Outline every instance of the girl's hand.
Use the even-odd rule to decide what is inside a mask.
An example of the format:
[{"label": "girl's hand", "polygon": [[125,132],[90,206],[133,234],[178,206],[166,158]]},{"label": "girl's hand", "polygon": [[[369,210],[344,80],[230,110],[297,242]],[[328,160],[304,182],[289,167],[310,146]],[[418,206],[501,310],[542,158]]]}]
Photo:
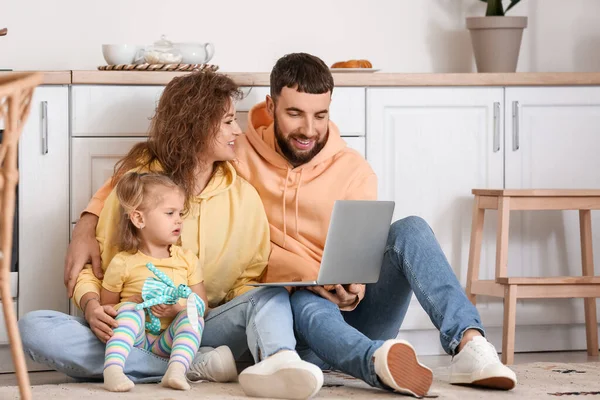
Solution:
[{"label": "girl's hand", "polygon": [[185,308],[178,303],[177,304],[169,305],[161,304],[163,305],[158,305],[151,307],[151,311],[156,317],[163,318],[173,318],[180,312]]}]

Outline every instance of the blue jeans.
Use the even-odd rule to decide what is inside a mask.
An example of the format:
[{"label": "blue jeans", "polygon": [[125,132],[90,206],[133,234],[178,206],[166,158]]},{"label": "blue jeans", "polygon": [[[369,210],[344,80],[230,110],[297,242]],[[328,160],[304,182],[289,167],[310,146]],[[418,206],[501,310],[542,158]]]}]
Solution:
[{"label": "blue jeans", "polygon": [[[257,362],[281,350],[294,350],[296,346],[288,292],[284,288],[264,287],[252,290],[210,311],[205,318],[205,328],[201,341],[201,346],[216,347],[223,345],[230,347],[236,359],[249,350]],[[19,320],[19,327],[25,351],[33,360],[74,378],[84,380],[102,380],[106,346],[93,333],[84,319],[53,311],[42,310],[29,313]],[[126,362],[124,372],[133,381],[137,383],[159,381],[166,372],[168,360],[140,348],[133,348]]]},{"label": "blue jeans", "polygon": [[386,340],[395,338],[407,311],[413,291],[438,330],[443,348],[449,354],[454,355],[465,331],[471,328],[484,332],[478,312],[467,298],[428,224],[422,218],[409,217],[392,223],[380,276],[377,283],[367,285],[365,296],[354,311],[342,312],[331,302],[306,290],[297,291],[291,297],[296,336],[299,342],[297,350],[302,358],[325,369],[336,369],[360,379],[375,387],[383,387],[374,371],[373,354]]}]

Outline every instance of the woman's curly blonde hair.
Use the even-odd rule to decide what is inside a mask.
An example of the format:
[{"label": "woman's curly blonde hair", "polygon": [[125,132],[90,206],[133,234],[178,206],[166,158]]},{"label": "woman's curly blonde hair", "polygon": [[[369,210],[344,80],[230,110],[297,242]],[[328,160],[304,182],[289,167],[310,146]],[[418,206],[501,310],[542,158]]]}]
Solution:
[{"label": "woman's curly blonde hair", "polygon": [[185,191],[187,207],[190,196],[194,196],[195,173],[204,166],[201,156],[211,150],[223,117],[229,109],[231,102],[242,98],[242,93],[237,84],[228,76],[212,72],[197,72],[172,79],[164,90],[152,119],[147,142],[137,144],[130,151],[115,167],[113,186],[129,170],[139,167],[151,170],[155,161],[162,167],[163,172]]}]

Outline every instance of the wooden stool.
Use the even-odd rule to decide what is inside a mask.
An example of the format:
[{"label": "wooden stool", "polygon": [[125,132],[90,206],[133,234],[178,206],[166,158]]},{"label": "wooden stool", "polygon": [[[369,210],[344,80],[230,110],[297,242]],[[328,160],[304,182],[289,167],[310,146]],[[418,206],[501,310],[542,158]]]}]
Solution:
[{"label": "wooden stool", "polygon": [[32,397],[28,373],[12,299],[9,276],[11,267],[12,241],[13,236],[16,187],[19,175],[17,166],[18,148],[19,137],[28,117],[33,93],[35,89],[43,80],[43,75],[39,73],[16,73],[0,76],[0,121],[5,122],[0,143],[0,295],[10,347],[20,392],[21,399],[28,400]]},{"label": "wooden stool", "polygon": [[[596,312],[596,297],[600,297],[600,276],[594,276],[591,221],[591,210],[600,210],[600,190],[475,190],[471,191],[475,197],[473,213],[466,293],[472,303],[476,304],[476,295],[484,295],[504,298],[504,308],[502,358],[503,364],[513,364],[514,358],[516,303],[518,298],[584,298],[587,347],[588,354],[595,357],[599,354],[597,317]],[[511,210],[579,210],[582,261],[583,267],[583,276],[575,277],[507,277],[508,240],[509,234],[509,215]],[[485,209],[498,210],[495,280],[479,280],[480,259]]]}]

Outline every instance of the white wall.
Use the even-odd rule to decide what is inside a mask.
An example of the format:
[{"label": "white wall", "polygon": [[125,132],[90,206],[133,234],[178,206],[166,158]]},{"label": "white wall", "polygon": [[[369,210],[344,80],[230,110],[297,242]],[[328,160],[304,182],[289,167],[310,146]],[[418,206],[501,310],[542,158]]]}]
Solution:
[{"label": "white wall", "polygon": [[[9,35],[0,39],[0,67],[19,69],[93,69],[104,63],[101,51],[101,43],[125,43],[150,44],[164,33],[173,41],[212,41],[216,47],[216,54],[212,62],[219,65],[222,71],[269,71],[277,58],[289,52],[304,51],[320,56],[327,63],[353,58],[368,58],[377,67],[389,72],[469,72],[474,70],[469,33],[464,26],[465,15],[484,15],[485,4],[477,0],[219,0],[101,0],[0,0],[0,27],[9,27]],[[600,71],[600,0],[524,0],[509,13],[529,16],[529,26],[525,31],[518,71]]]}]

